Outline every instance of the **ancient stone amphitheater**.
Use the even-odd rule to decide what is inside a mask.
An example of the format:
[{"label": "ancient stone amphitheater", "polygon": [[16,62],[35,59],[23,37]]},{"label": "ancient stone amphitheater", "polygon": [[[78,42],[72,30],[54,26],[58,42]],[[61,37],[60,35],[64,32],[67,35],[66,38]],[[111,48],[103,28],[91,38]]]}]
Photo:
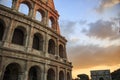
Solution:
[{"label": "ancient stone amphitheater", "polygon": [[67,40],[63,37],[60,34],[59,24],[58,21],[59,15],[54,6],[53,0],[0,0],[0,80],[72,80],[71,74],[72,66],[70,62],[68,61],[66,51],[66,44]]}]

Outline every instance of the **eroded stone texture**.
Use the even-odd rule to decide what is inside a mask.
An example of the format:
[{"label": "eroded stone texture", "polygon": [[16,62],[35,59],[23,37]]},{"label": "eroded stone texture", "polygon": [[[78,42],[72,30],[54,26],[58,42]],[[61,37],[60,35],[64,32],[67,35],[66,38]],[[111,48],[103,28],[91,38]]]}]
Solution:
[{"label": "eroded stone texture", "polygon": [[[66,51],[66,44],[67,40],[63,37],[60,34],[59,24],[58,21],[59,15],[54,6],[53,0],[8,0],[9,2],[8,6],[6,6],[6,3],[0,3],[0,80],[72,80],[71,74],[72,68],[72,64],[68,61]],[[24,6],[28,7],[28,15],[23,12],[19,10],[21,6]],[[36,19],[36,14],[37,10],[39,12],[42,20]],[[24,9],[26,7],[22,7],[24,11]],[[11,7],[9,4],[12,4]],[[48,22],[51,21],[50,23]]]}]

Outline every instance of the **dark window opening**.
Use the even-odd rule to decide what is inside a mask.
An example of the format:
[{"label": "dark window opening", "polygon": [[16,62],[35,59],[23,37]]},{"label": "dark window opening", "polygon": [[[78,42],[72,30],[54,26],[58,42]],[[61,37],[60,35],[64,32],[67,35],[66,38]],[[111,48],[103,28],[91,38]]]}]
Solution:
[{"label": "dark window opening", "polygon": [[54,56],[55,52],[55,42],[51,39],[50,38],[48,45],[48,52],[49,54],[53,54]]},{"label": "dark window opening", "polygon": [[55,73],[53,69],[49,69],[47,73],[47,80],[55,80]]},{"label": "dark window opening", "polygon": [[60,71],[59,74],[59,80],[64,80],[64,75],[63,71]]},{"label": "dark window opening", "polygon": [[[36,67],[32,67],[31,69],[30,67],[29,76],[29,80],[38,80],[39,76],[37,75],[41,75],[37,72],[39,71]],[[40,79],[39,78],[39,80],[40,80]]]},{"label": "dark window opening", "polygon": [[39,50],[39,37],[35,35],[34,34],[33,43],[33,48]]},{"label": "dark window opening", "polygon": [[43,39],[42,35],[38,34],[34,34],[33,43],[33,48],[37,50],[41,50],[42,52],[43,48]]},{"label": "dark window opening", "polygon": [[67,73],[67,80],[70,80],[70,75],[71,74]]},{"label": "dark window opening", "polygon": [[13,38],[12,39],[12,43],[20,45],[24,45],[24,34],[22,30],[21,29],[17,29],[17,27],[14,31]]},{"label": "dark window opening", "polygon": [[4,27],[2,23],[0,21],[0,42],[2,40],[4,33]]},{"label": "dark window opening", "polygon": [[59,45],[59,56],[62,58],[64,58],[64,49],[62,45]]},{"label": "dark window opening", "polygon": [[14,63],[11,64],[7,66],[5,71],[4,74],[3,80],[18,80],[20,71],[20,68],[18,64]]}]

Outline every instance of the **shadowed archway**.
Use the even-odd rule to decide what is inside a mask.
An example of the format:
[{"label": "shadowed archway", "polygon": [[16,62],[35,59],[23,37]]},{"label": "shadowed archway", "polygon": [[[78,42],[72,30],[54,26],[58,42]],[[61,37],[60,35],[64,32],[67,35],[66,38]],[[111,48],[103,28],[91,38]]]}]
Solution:
[{"label": "shadowed archway", "polygon": [[47,73],[47,80],[55,80],[55,73],[53,69],[49,69]]},{"label": "shadowed archway", "polygon": [[41,71],[39,67],[38,66],[35,66],[31,67],[29,71],[28,80],[41,80]]},{"label": "shadowed archway", "polygon": [[12,63],[8,65],[5,70],[3,80],[19,80],[19,75],[21,72],[21,68],[19,64],[15,63]]}]

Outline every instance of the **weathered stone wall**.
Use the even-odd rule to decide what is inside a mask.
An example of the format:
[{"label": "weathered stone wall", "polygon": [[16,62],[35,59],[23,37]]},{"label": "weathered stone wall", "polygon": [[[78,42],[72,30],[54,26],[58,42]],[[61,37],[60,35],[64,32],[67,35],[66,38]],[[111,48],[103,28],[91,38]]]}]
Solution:
[{"label": "weathered stone wall", "polygon": [[[66,47],[66,39],[60,35],[59,25],[57,20],[59,16],[55,9],[47,5],[47,2],[43,2],[39,0],[13,0],[13,4],[11,8],[9,8],[5,6],[0,4],[0,23],[4,24],[0,26],[4,27],[4,33],[1,41],[0,42],[0,80],[11,80],[8,78],[12,78],[14,80],[17,78],[17,80],[35,80],[30,77],[30,75],[32,75],[32,73],[30,73],[31,68],[37,70],[37,72],[32,71],[34,72],[39,79],[40,80],[48,80],[47,78],[49,74],[48,75],[48,70],[53,70],[55,74],[50,76],[55,77],[55,79],[53,80],[59,80],[59,72],[62,71],[64,75],[64,80],[72,80],[71,73],[72,67],[71,63],[67,60]],[[14,32],[16,28],[20,28],[24,33],[24,41],[23,45],[14,44],[12,41]],[[38,33],[42,35],[43,37],[43,49],[42,51],[40,50],[33,49],[32,44],[33,46],[33,42],[34,34],[37,33]],[[28,4],[29,8],[30,6],[29,15],[26,15],[19,12],[18,10],[21,3],[22,3]],[[55,43],[55,55],[48,53],[48,43],[51,38]],[[39,10],[37,9],[42,9],[44,12],[44,16],[41,22],[36,20],[35,19],[36,10]],[[53,26],[51,29],[48,25],[48,21],[51,16],[53,17],[55,21]],[[62,51],[64,55],[64,57],[60,57],[59,49],[59,45],[62,45],[64,49],[64,51]],[[8,76],[10,75],[9,74],[15,74],[13,77]],[[14,72],[14,69],[19,69],[15,71],[17,72]],[[8,75],[8,73],[6,72],[10,72]],[[13,67],[13,69],[10,68]]]}]

